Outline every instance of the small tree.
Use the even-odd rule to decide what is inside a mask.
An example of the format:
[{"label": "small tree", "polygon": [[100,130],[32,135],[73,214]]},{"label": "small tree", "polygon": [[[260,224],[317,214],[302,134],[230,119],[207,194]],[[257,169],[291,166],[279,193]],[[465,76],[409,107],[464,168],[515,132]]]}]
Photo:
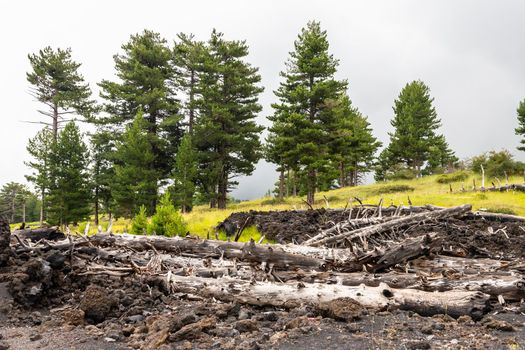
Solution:
[{"label": "small tree", "polygon": [[88,218],[91,211],[90,201],[91,197],[88,172],[89,156],[87,147],[83,141],[79,129],[73,122],[69,122],[59,134],[57,141],[52,144],[51,151],[49,155],[49,173],[51,181],[49,189],[49,221],[54,223],[67,225]]},{"label": "small tree", "polygon": [[187,135],[183,137],[180,147],[179,146],[176,158],[174,173],[174,182],[171,191],[173,193],[175,205],[181,208],[182,213],[189,212],[192,210],[195,191],[195,184],[197,173],[197,155],[192,145],[191,136]]},{"label": "small tree", "polygon": [[33,159],[25,164],[33,170],[32,174],[24,176],[29,182],[33,183],[40,196],[41,205],[40,208],[40,224],[42,224],[46,217],[47,207],[47,198],[46,198],[50,185],[50,154],[53,141],[53,135],[49,128],[45,128],[37,133],[37,135],[32,139],[30,139],[26,148]]},{"label": "small tree", "polygon": [[159,204],[156,207],[156,213],[151,217],[151,222],[148,226],[148,232],[151,234],[161,235],[170,237],[178,235],[184,235],[187,231],[187,227],[180,213],[174,206],[171,200],[169,192],[167,192],[162,197]]},{"label": "small tree", "polygon": [[131,225],[131,230],[130,230],[132,234],[142,235],[147,233],[148,220],[146,207],[143,205],[141,205],[138,213],[133,219]]}]

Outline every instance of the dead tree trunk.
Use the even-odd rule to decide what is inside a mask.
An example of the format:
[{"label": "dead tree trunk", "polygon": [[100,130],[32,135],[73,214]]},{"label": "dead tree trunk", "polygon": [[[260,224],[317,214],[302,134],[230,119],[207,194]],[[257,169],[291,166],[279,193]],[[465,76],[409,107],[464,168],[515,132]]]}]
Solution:
[{"label": "dead tree trunk", "polygon": [[334,236],[324,238],[311,244],[317,246],[325,244],[339,243],[345,240],[349,240],[357,238],[364,238],[371,235],[383,232],[397,229],[422,222],[435,220],[462,215],[471,210],[471,205],[463,205],[461,206],[433,211],[397,218],[397,219],[382,223],[339,234]]},{"label": "dead tree trunk", "polygon": [[259,306],[272,306],[290,308],[298,307],[305,304],[318,305],[341,298],[349,298],[353,299],[365,307],[377,309],[396,308],[413,311],[425,316],[437,314],[447,314],[453,317],[468,315],[477,320],[481,317],[486,309],[489,296],[480,292],[473,291],[449,291],[440,293],[428,292],[412,289],[393,289],[383,283],[376,287],[369,287],[362,285],[355,287],[341,285],[282,283],[283,284],[244,281],[236,279],[226,278],[216,279],[193,277],[183,277],[171,275],[165,280],[174,291],[195,294],[227,301],[235,301],[241,303]]}]

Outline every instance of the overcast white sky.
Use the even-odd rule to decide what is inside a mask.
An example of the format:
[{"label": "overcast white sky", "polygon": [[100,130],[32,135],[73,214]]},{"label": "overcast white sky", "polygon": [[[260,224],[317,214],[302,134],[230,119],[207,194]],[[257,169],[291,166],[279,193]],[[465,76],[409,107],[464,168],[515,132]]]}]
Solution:
[{"label": "overcast white sky", "polygon": [[[271,113],[270,104],[275,100],[273,94],[279,82],[279,74],[300,30],[310,19],[320,20],[323,28],[327,30],[332,52],[340,61],[338,77],[348,79],[350,96],[356,106],[368,116],[377,137],[384,142],[388,141],[393,102],[402,87],[411,80],[421,79],[429,85],[443,126],[442,130],[451,146],[461,158],[494,149],[508,148],[521,160],[525,159],[516,149],[520,139],[514,135],[517,105],[525,96],[525,28],[523,21],[525,1],[442,1],[304,1],[245,1],[152,1],[28,1],[19,0],[0,2],[0,99],[2,103],[0,131],[0,185],[9,181],[25,182],[24,175],[29,172],[22,162],[29,158],[25,148],[28,140],[41,126],[20,122],[24,120],[43,120],[36,110],[40,106],[29,97],[25,73],[29,70],[27,55],[46,46],[72,48],[74,59],[82,63],[81,72],[98,96],[97,82],[114,74],[113,56],[131,35],[146,28],[159,32],[171,42],[178,32],[194,33],[198,39],[206,39],[214,27],[231,39],[246,39],[250,47],[249,61],[259,68],[266,89],[261,98],[264,109],[259,118],[260,124],[267,125],[265,116]],[[277,177],[271,165],[260,163],[253,176],[242,179],[238,190],[233,193],[237,198],[251,198],[261,196],[270,188]]]}]

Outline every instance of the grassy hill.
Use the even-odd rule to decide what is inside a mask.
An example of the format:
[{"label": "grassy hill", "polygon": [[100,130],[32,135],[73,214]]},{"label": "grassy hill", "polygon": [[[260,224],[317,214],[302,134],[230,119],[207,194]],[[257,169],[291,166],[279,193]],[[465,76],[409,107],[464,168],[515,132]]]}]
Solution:
[{"label": "grassy hill", "polygon": [[[525,216],[525,193],[517,192],[472,192],[473,179],[479,189],[481,182],[480,176],[470,173],[454,173],[456,174],[428,176],[418,179],[387,182],[355,187],[350,187],[317,193],[315,207],[326,207],[325,196],[328,201],[330,208],[341,208],[346,206],[349,200],[357,197],[367,204],[376,204],[383,198],[385,206],[403,204],[408,206],[408,196],[413,205],[421,205],[430,204],[448,207],[463,204],[472,204],[474,210],[484,209],[489,211],[513,214]],[[192,213],[184,214],[184,218],[188,224],[191,233],[204,238],[209,234],[213,238],[214,226],[234,212],[241,211],[258,210],[262,211],[279,210],[308,209],[302,197],[290,197],[281,202],[269,197],[232,204],[225,210],[210,209],[206,206],[197,206]],[[125,232],[130,224],[130,220],[120,219],[113,223],[113,232]],[[260,235],[253,226],[244,231],[241,240],[257,239]],[[523,183],[523,177],[514,177],[509,179],[509,183]],[[86,223],[82,223],[77,227],[71,227],[72,231],[83,232]],[[96,233],[96,228],[91,224],[90,233]],[[108,224],[107,220],[102,222],[102,226],[105,230]],[[461,192],[462,184],[466,191]],[[488,180],[486,186],[492,186]],[[353,205],[359,205],[354,199]]]}]

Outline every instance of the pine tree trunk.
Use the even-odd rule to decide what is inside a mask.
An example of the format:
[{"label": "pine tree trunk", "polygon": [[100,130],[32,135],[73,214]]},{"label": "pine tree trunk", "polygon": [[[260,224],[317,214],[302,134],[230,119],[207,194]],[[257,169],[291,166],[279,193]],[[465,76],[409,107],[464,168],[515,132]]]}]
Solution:
[{"label": "pine tree trunk", "polygon": [[297,195],[297,180],[296,173],[294,170],[292,178],[293,192],[292,194],[295,198]]},{"label": "pine tree trunk", "polygon": [[310,169],[308,172],[307,181],[307,188],[308,186],[307,193],[307,203],[313,206],[315,198],[316,180],[316,174],[314,169]]},{"label": "pine tree trunk", "polygon": [[26,221],[26,203],[24,199],[22,210],[22,223],[25,223]]},{"label": "pine tree trunk", "polygon": [[14,223],[15,215],[15,207],[16,193],[17,195],[16,190],[13,194],[12,200],[11,203],[11,218],[10,223]]},{"label": "pine tree trunk", "polygon": [[195,71],[191,70],[189,96],[189,122],[188,126],[190,135],[193,135],[194,115],[194,96],[195,76]]},{"label": "pine tree trunk", "polygon": [[95,213],[94,217],[95,225],[98,226],[99,222],[99,189],[97,185],[95,188],[94,204]]},{"label": "pine tree trunk", "polygon": [[220,209],[226,209],[227,198],[227,194],[228,174],[223,170],[219,180],[218,197],[217,204],[217,208]]},{"label": "pine tree trunk", "polygon": [[279,181],[279,191],[278,198],[279,200],[283,200],[284,196],[284,192],[285,180],[284,168],[281,168],[280,172]]},{"label": "pine tree trunk", "polygon": [[287,172],[287,176],[286,191],[286,197],[289,197],[290,193],[290,179],[291,179],[290,175],[290,171],[288,168]]},{"label": "pine tree trunk", "polygon": [[57,141],[58,135],[58,106],[55,104],[53,108],[53,115],[52,119],[53,119],[52,125],[53,137],[55,142]]},{"label": "pine tree trunk", "polygon": [[41,195],[41,200],[40,217],[40,226],[42,226],[44,221],[44,214],[45,198],[45,194],[43,189],[42,188]]},{"label": "pine tree trunk", "polygon": [[339,185],[341,188],[345,187],[346,183],[345,182],[345,178],[344,163],[342,160],[339,165],[340,167],[340,172]]}]

